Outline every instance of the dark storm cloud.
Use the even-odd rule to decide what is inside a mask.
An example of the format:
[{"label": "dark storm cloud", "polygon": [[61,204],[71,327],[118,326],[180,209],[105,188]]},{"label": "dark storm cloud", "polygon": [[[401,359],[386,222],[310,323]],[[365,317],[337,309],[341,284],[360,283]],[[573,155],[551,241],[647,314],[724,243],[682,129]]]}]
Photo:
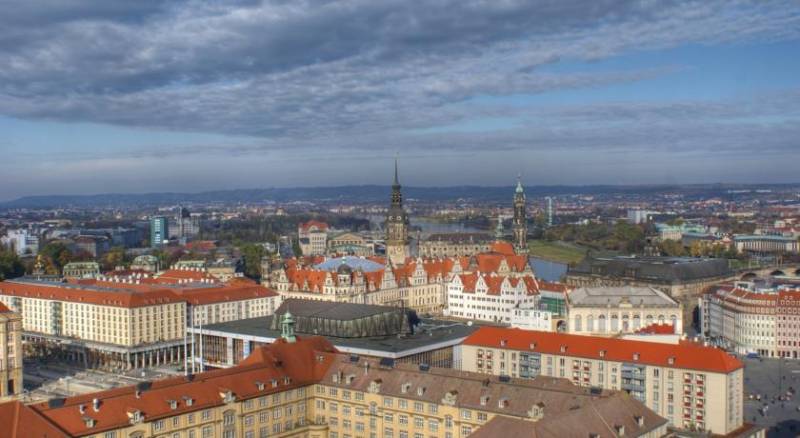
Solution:
[{"label": "dark storm cloud", "polygon": [[[246,144],[210,145],[208,151],[245,153],[303,147],[398,148],[623,148],[693,148],[678,135],[696,133],[705,145],[705,136],[743,115],[727,102],[685,102],[677,104],[623,103],[538,110],[475,105],[470,98],[586,88],[644,80],[673,72],[680,66],[600,72],[547,73],[543,67],[567,60],[593,60],[637,50],[672,47],[684,44],[791,39],[800,36],[800,18],[797,3],[709,1],[683,2],[660,1],[560,0],[535,2],[510,0],[346,1],[163,1],[106,2],[53,0],[46,2],[21,2],[0,15],[0,114],[36,120],[86,121],[131,126],[252,136],[260,139]],[[503,132],[465,133],[443,131],[425,134],[412,132],[466,122],[482,117],[516,117],[521,125]],[[747,122],[732,129],[745,139],[765,133],[763,126]],[[760,111],[768,105],[792,106],[773,97],[751,104]],[[775,132],[792,134],[792,126],[777,126]],[[783,139],[764,142],[781,148]]]}]

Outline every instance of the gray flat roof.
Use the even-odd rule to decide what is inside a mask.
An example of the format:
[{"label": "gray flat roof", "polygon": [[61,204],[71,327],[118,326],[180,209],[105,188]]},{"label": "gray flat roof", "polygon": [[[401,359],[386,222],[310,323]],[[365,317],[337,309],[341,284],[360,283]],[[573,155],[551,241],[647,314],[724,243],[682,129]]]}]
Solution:
[{"label": "gray flat roof", "polygon": [[[438,344],[455,344],[478,329],[479,325],[474,324],[469,326],[465,323],[430,319],[422,319],[420,325],[416,326],[414,334],[356,338],[343,338],[328,336],[323,333],[296,333],[300,335],[320,335],[325,337],[335,346],[346,351],[359,350],[369,350],[379,352],[388,357],[402,357],[424,351],[441,348]],[[269,329],[273,316],[261,317],[227,322],[203,326],[202,333],[211,335],[246,339],[262,342],[271,342],[280,337],[280,331]],[[200,332],[196,327],[190,331]]]},{"label": "gray flat roof", "polygon": [[312,317],[336,320],[349,320],[362,318],[380,314],[398,312],[402,310],[398,307],[347,303],[343,303],[328,301],[319,301],[300,299],[286,299],[275,312],[277,314],[283,314],[287,310],[297,317]]}]

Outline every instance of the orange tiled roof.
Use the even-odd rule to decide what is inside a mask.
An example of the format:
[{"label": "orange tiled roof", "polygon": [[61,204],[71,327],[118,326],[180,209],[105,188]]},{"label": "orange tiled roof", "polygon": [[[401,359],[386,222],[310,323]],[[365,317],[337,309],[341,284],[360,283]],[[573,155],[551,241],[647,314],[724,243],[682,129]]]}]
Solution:
[{"label": "orange tiled roof", "polygon": [[329,228],[328,224],[320,221],[314,220],[310,220],[299,224],[299,229],[300,227],[303,231],[307,231],[315,226],[318,230],[324,231]]},{"label": "orange tiled roof", "polygon": [[276,291],[248,282],[221,284],[216,287],[193,287],[189,285],[185,287],[172,287],[168,288],[151,283],[136,284],[86,279],[70,283],[71,287],[60,284],[45,284],[0,282],[0,292],[9,295],[25,297],[47,299],[131,308],[186,301],[191,304],[204,304],[276,296]]},{"label": "orange tiled roof", "polygon": [[[464,341],[464,345],[468,345],[501,348],[501,341],[505,341],[505,348],[521,351],[534,351],[549,354],[598,359],[601,351],[605,351],[604,359],[608,361],[630,362],[674,368],[679,368],[720,373],[728,373],[744,367],[740,361],[723,350],[694,343],[669,344],[609,338],[486,326],[480,328]],[[669,364],[669,358],[674,358],[674,364]],[[636,352],[639,356],[637,361],[633,358]],[[562,347],[567,350],[561,354]]]},{"label": "orange tiled roof", "polygon": [[[176,377],[152,382],[151,387],[137,393],[137,387],[131,386],[66,398],[62,405],[52,407],[46,402],[29,405],[24,418],[19,412],[22,408],[11,403],[0,404],[0,415],[6,425],[18,423],[25,419],[25,432],[17,431],[11,438],[35,436],[61,437],[100,434],[105,431],[126,427],[130,425],[129,413],[139,411],[147,422],[184,413],[194,412],[224,404],[223,396],[228,390],[239,400],[254,398],[312,384],[321,380],[335,359],[336,350],[326,339],[318,337],[298,338],[296,342],[290,344],[282,340],[255,350],[250,356],[235,367],[198,374],[191,379]],[[93,427],[87,426],[85,418],[89,417],[95,422]],[[92,404],[95,398],[99,400],[99,408],[95,411]],[[80,412],[79,405],[84,405],[84,413]],[[170,401],[175,401],[175,409],[170,405]],[[264,383],[263,387],[258,387],[257,382]],[[188,398],[192,400],[191,406],[187,402]]]}]

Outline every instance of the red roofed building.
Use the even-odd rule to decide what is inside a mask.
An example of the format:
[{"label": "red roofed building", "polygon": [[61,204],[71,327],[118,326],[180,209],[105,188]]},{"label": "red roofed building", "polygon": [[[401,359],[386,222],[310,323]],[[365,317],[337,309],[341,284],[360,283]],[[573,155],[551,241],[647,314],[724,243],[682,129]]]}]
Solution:
[{"label": "red roofed building", "polygon": [[310,221],[298,224],[298,236],[300,248],[303,255],[320,255],[325,254],[327,247],[327,233],[330,227],[326,223],[315,220],[308,220]]},{"label": "red roofed building", "polygon": [[671,344],[493,327],[482,327],[466,339],[461,347],[461,370],[525,378],[544,376],[567,378],[578,386],[595,387],[625,391],[671,422],[676,428],[708,430],[721,435],[730,433],[743,426],[743,365],[739,360],[720,349],[689,342]]},{"label": "red roofed building", "polygon": [[[0,420],[4,425],[4,438],[46,438],[84,437],[125,438],[166,437],[227,438],[244,437],[329,438],[363,434],[386,437],[409,435],[409,430],[427,431],[426,436],[495,436],[501,431],[518,435],[522,431],[535,429],[537,438],[590,437],[594,436],[661,437],[667,434],[666,421],[637,400],[619,391],[593,391],[575,386],[563,379],[521,380],[511,381],[451,370],[381,363],[375,360],[341,354],[325,339],[317,337],[296,338],[288,328],[283,339],[255,351],[237,366],[193,375],[181,376],[88,394],[27,405],[18,402],[0,403]],[[565,416],[573,420],[568,427],[557,427]]]},{"label": "red roofed building", "polygon": [[[185,331],[188,324],[207,324],[270,315],[280,304],[280,296],[270,289],[248,282],[237,281],[224,284],[208,280],[185,282],[176,275],[156,278],[144,274],[125,277],[116,276],[77,280],[67,283],[20,279],[0,282],[0,302],[21,314],[21,327],[30,343],[44,342],[61,360],[74,361],[90,367],[123,369],[183,361],[186,342]],[[191,271],[176,271],[184,274]]]},{"label": "red roofed building", "polygon": [[791,357],[797,353],[800,348],[800,331],[797,327],[797,301],[800,301],[800,286],[791,284],[779,285],[775,284],[756,287],[754,283],[744,282],[722,284],[709,288],[700,300],[700,318],[702,333],[710,341],[742,354],[756,354],[767,357]]}]

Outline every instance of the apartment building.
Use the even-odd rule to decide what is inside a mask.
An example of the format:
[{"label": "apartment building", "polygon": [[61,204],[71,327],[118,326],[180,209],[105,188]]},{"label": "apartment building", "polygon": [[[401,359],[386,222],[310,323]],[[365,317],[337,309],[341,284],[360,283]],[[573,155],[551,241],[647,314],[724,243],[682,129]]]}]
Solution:
[{"label": "apartment building", "polygon": [[688,430],[707,431],[721,435],[733,433],[743,428],[743,364],[723,350],[694,343],[682,342],[671,344],[493,327],[482,327],[465,340],[459,352],[462,370],[487,374],[524,378],[536,378],[542,376],[564,378],[579,386],[625,391],[667,420],[674,427]]},{"label": "apartment building", "polygon": [[[6,424],[9,438],[37,436],[60,437],[147,438],[151,437],[228,438],[304,437],[309,438],[382,437],[387,438],[457,438],[480,435],[484,427],[490,435],[498,427],[528,431],[513,436],[547,438],[570,436],[613,436],[660,437],[667,435],[666,420],[649,410],[640,402],[620,391],[595,391],[575,386],[563,379],[518,380],[439,370],[425,366],[406,367],[340,354],[326,341],[320,337],[298,338],[293,334],[291,318],[285,318],[282,340],[260,348],[236,367],[167,379],[73,397],[55,399],[27,406],[17,402],[0,403],[0,420]],[[564,423],[569,418],[581,420]]]},{"label": "apartment building", "polygon": [[710,341],[742,354],[755,354],[766,357],[800,358],[800,298],[800,283],[772,279],[773,283],[738,282],[721,284],[708,290],[700,299],[700,319],[702,334]]},{"label": "apartment building", "polygon": [[22,331],[22,327],[21,316],[17,313],[13,312],[6,306],[0,303],[0,401],[7,400],[16,396],[23,391],[23,356],[21,339]]},{"label": "apartment building", "polygon": [[65,360],[78,362],[90,367],[122,369],[148,366],[182,361],[185,344],[185,329],[189,323],[205,324],[268,315],[279,305],[280,297],[274,292],[256,284],[232,282],[228,284],[204,283],[162,284],[152,277],[130,278],[101,278],[66,283],[24,279],[0,282],[0,302],[22,315],[23,337],[29,342],[31,349],[40,349]]}]

